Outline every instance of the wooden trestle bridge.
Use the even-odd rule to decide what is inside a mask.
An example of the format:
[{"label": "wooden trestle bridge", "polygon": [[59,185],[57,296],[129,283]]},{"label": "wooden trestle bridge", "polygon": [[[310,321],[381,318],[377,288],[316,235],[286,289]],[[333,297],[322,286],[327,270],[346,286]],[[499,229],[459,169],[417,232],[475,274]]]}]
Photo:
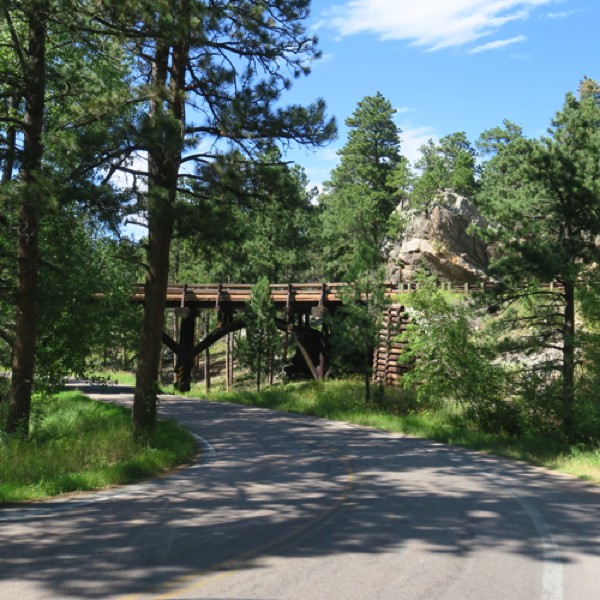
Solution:
[{"label": "wooden trestle bridge", "polygon": [[[175,370],[179,389],[186,392],[189,388],[194,357],[228,334],[245,328],[244,321],[235,315],[242,312],[251,295],[252,284],[169,284],[165,308],[172,308],[176,317],[180,318],[179,337],[177,341],[163,331],[162,341],[176,355]],[[274,319],[278,329],[291,334],[312,376],[317,380],[325,376],[328,364],[326,358],[327,330],[319,331],[310,327],[310,316],[318,318],[342,305],[339,289],[347,285],[342,283],[291,283],[287,284],[271,284],[271,298],[276,309],[281,312],[282,317]],[[196,320],[200,315],[200,310],[213,310],[217,315],[216,328],[195,345]],[[144,284],[134,284],[132,302],[144,303]],[[389,293],[395,293],[393,286],[389,283]]]},{"label": "wooden trestle bridge", "polygon": [[[175,355],[176,384],[182,392],[189,389],[194,358],[222,338],[245,327],[244,321],[235,315],[242,312],[251,295],[252,284],[233,284],[229,283],[207,284],[182,284],[169,284],[165,308],[174,309],[175,317],[180,318],[179,339],[175,340],[163,330],[162,341]],[[311,375],[317,380],[327,376],[329,366],[327,357],[328,331],[324,325],[321,331],[311,328],[311,317],[318,318],[333,312],[342,305],[341,289],[349,284],[341,283],[290,283],[286,284],[271,284],[271,299],[282,316],[274,320],[277,328],[293,337]],[[380,346],[374,349],[374,380],[392,384],[408,368],[397,365],[404,344],[394,340],[397,334],[406,328],[408,321],[401,302],[390,307],[385,317],[385,325],[380,334]],[[213,310],[217,315],[217,327],[195,344],[196,319],[200,316],[200,310]],[[494,284],[488,283],[463,283],[456,284],[442,283],[442,287],[452,292],[468,296]],[[416,283],[393,284],[388,281],[385,285],[388,296],[413,292],[417,287]],[[144,284],[133,284],[132,302],[144,303]],[[230,365],[227,359],[227,381],[230,382]]]}]

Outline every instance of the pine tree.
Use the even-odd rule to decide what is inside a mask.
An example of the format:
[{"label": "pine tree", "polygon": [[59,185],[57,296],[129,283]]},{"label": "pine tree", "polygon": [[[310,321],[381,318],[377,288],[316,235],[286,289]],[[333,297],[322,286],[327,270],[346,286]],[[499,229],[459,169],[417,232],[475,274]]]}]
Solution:
[{"label": "pine tree", "polygon": [[[335,135],[335,121],[325,119],[325,102],[320,99],[310,106],[277,107],[282,91],[291,87],[289,74],[298,77],[309,72],[308,63],[320,55],[315,46],[316,39],[306,35],[302,23],[309,13],[309,0],[228,1],[172,0],[158,3],[148,0],[133,5],[125,0],[115,0],[109,7],[109,18],[114,24],[114,32],[130,38],[128,46],[138,59],[139,73],[145,80],[140,89],[139,103],[148,106],[148,113],[140,120],[139,139],[135,149],[147,151],[148,172],[132,171],[147,180],[147,191],[138,208],[146,214],[148,225],[144,311],[132,419],[133,431],[141,432],[154,426],[156,419],[157,380],[169,269],[170,248],[179,215],[190,216],[190,207],[197,204],[200,211],[211,203],[201,186],[210,171],[220,171],[234,147],[250,161],[257,161],[261,153],[274,146],[276,141],[317,147],[326,143]],[[181,169],[185,162],[196,167],[193,173]]]},{"label": "pine tree", "polygon": [[271,368],[271,359],[278,344],[279,337],[275,322],[276,313],[271,297],[270,283],[266,277],[262,277],[252,288],[250,300],[247,300],[244,312],[244,320],[246,331],[246,338],[240,342],[239,353],[240,361],[250,369],[256,376],[256,383],[257,391],[260,391],[261,375]]},{"label": "pine tree", "polygon": [[373,265],[377,262],[378,251],[376,246],[363,243],[355,254],[345,277],[348,287],[340,290],[343,306],[337,309],[333,315],[328,317],[327,322],[331,332],[329,340],[331,361],[338,371],[363,374],[365,385],[365,402],[370,402],[370,386],[373,370],[373,350],[379,343],[379,336],[383,321],[383,313],[389,302],[383,282],[383,268],[374,269]]},{"label": "pine tree", "polygon": [[[549,136],[531,140],[516,135],[506,144],[499,143],[497,155],[487,164],[484,172],[482,196],[488,217],[503,224],[493,234],[500,247],[500,258],[491,265],[489,272],[502,280],[494,288],[496,308],[524,307],[506,314],[507,327],[525,329],[527,334],[506,338],[505,351],[538,352],[542,349],[556,349],[562,353],[561,365],[546,364],[541,367],[550,371],[550,383],[556,383],[555,374],[560,375],[563,428],[568,431],[573,424],[573,411],[576,398],[575,385],[576,351],[579,336],[575,324],[575,291],[578,283],[592,265],[600,263],[600,250],[596,242],[600,231],[600,108],[591,97],[580,101],[568,93],[563,109],[553,118]],[[562,283],[561,289],[541,288],[540,283]]]},{"label": "pine tree", "polygon": [[414,165],[422,173],[414,183],[412,197],[414,206],[420,206],[427,207],[435,197],[440,188],[448,188],[458,194],[474,199],[478,186],[476,178],[478,171],[475,161],[476,152],[466,137],[465,132],[458,132],[442,137],[438,145],[432,140],[420,147],[421,157]]},{"label": "pine tree", "polygon": [[378,92],[375,96],[368,96],[359,102],[357,110],[345,122],[350,129],[347,143],[338,153],[342,163],[331,172],[331,178],[325,185],[325,193],[320,196],[322,214],[325,264],[331,278],[339,278],[347,269],[362,243],[377,245],[386,233],[388,221],[398,201],[398,189],[391,178],[398,164],[402,164],[402,158],[399,152],[400,145],[399,130],[392,119],[395,112],[390,102]]},{"label": "pine tree", "polygon": [[[97,7],[85,0],[25,0],[21,2],[3,1],[0,13],[0,68],[2,75],[0,82],[0,128],[2,172],[0,191],[5,221],[14,220],[16,254],[14,334],[10,335],[12,342],[12,369],[11,392],[7,429],[14,432],[19,426],[27,434],[36,358],[38,280],[40,227],[46,214],[74,201],[87,210],[113,205],[116,197],[106,185],[102,185],[99,170],[105,158],[119,143],[108,149],[106,132],[116,123],[109,118],[128,94],[124,74],[127,64],[119,46],[104,37],[98,27],[91,33],[89,25]],[[8,237],[11,230],[7,227],[2,233]]]}]

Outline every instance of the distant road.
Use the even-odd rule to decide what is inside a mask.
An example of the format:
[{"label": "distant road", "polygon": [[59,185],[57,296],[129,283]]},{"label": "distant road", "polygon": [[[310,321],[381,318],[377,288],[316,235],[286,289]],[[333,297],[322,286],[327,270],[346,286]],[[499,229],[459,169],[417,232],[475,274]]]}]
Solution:
[{"label": "distant road", "polygon": [[[202,439],[203,457],[187,469],[164,479],[73,499],[0,510],[0,599],[5,600],[95,599],[126,600],[170,599],[295,600],[594,600],[600,599],[600,487],[518,463],[450,446],[302,416],[165,395],[160,402],[161,416],[180,420]],[[103,387],[80,386],[94,398],[128,404],[133,388],[118,386]]]}]

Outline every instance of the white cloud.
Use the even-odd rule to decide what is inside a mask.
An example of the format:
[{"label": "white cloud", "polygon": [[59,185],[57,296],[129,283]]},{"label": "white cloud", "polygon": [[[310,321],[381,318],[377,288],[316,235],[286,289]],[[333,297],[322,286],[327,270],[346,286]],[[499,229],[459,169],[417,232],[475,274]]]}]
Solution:
[{"label": "white cloud", "polygon": [[419,147],[427,143],[431,139],[438,143],[439,137],[434,133],[434,129],[430,127],[407,127],[402,129],[400,136],[401,138],[401,154],[407,158],[412,163],[422,157],[419,151]]},{"label": "white cloud", "polygon": [[402,107],[400,108],[396,108],[396,114],[401,114],[405,113],[409,111],[409,107]]},{"label": "white cloud", "polygon": [[578,13],[582,12],[582,10],[578,9],[576,10],[572,10],[563,12],[551,13],[546,13],[545,15],[541,15],[544,17],[553,19],[562,18]]},{"label": "white cloud", "polygon": [[376,33],[383,39],[399,39],[412,40],[413,44],[427,47],[431,50],[467,44],[495,31],[508,22],[527,18],[531,10],[538,6],[553,3],[557,0],[418,0],[352,0],[345,5],[333,7],[327,14],[327,20],[320,21],[318,25],[322,25],[326,22],[342,35],[348,35],[364,32]]},{"label": "white cloud", "polygon": [[319,161],[324,161],[329,162],[334,161],[338,161],[341,159],[337,153],[339,148],[329,148],[325,148],[318,150],[315,154]]},{"label": "white cloud", "polygon": [[514,55],[510,55],[511,60],[512,59],[521,60],[528,60],[532,58],[532,55],[530,54],[512,54]]},{"label": "white cloud", "polygon": [[502,48],[508,45],[521,42],[526,40],[527,38],[523,35],[512,38],[503,40],[499,40],[478,46],[468,51],[469,53],[474,54],[490,50]]}]

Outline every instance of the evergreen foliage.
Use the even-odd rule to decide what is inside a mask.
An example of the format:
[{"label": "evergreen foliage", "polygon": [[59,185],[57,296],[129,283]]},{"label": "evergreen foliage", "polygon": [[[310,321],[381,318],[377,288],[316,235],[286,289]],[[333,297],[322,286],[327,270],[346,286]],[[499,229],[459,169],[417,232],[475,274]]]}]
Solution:
[{"label": "evergreen foliage", "polygon": [[427,207],[435,197],[439,189],[448,188],[458,194],[474,199],[478,188],[477,177],[478,171],[475,160],[476,152],[466,137],[465,132],[458,132],[442,137],[438,145],[431,140],[426,144],[420,147],[421,157],[414,165],[421,173],[414,183],[412,192],[413,206],[418,207]]},{"label": "evergreen foliage", "polygon": [[[536,393],[547,393],[549,400],[556,398],[557,418],[566,434],[573,432],[577,411],[577,399],[575,375],[577,362],[576,352],[581,340],[575,324],[575,298],[577,284],[591,277],[590,267],[600,261],[600,249],[596,242],[600,228],[600,108],[591,97],[580,101],[568,93],[563,110],[553,120],[548,136],[532,141],[516,135],[507,143],[499,143],[496,156],[490,160],[484,172],[482,195],[488,217],[502,225],[490,235],[499,245],[501,256],[490,266],[489,273],[500,280],[494,288],[493,310],[503,309],[504,331],[514,333],[503,336],[503,351],[530,354],[546,350],[561,352],[560,364],[548,360],[532,367]],[[541,283],[561,283],[561,289],[541,288]]]},{"label": "evergreen foliage", "polygon": [[[317,209],[311,202],[317,192],[307,189],[308,181],[303,169],[297,165],[292,166],[284,162],[280,150],[274,149],[261,155],[256,163],[251,163],[238,156],[239,161],[233,168],[238,170],[239,179],[229,170],[205,185],[205,194],[211,198],[216,223],[204,234],[207,217],[211,219],[211,206],[204,213],[191,209],[186,222],[177,224],[176,235],[184,239],[174,241],[179,248],[185,248],[180,266],[190,273],[199,269],[203,273],[202,278],[208,281],[231,281],[252,283],[265,276],[273,283],[305,280],[314,263]],[[197,276],[188,281],[200,281]]]},{"label": "evergreen foliage", "polygon": [[[111,187],[99,179],[99,171],[107,155],[122,148],[122,135],[111,136],[120,121],[114,115],[129,96],[123,46],[103,36],[102,27],[90,28],[97,6],[84,0],[30,0],[23,2],[3,2],[0,17],[0,99],[0,129],[2,172],[0,187],[1,213],[6,226],[3,235],[13,240],[12,256],[17,259],[9,286],[15,306],[9,325],[8,341],[12,347],[12,371],[10,409],[7,424],[9,431],[28,428],[35,367],[37,328],[38,265],[45,259],[39,256],[39,244],[47,214],[59,212],[64,205],[76,204],[91,212],[114,212],[121,200]],[[131,108],[118,115],[131,114]]]},{"label": "evergreen foliage", "polygon": [[240,341],[238,355],[241,363],[249,367],[252,373],[256,374],[256,390],[260,391],[261,376],[273,368],[274,355],[279,342],[279,335],[275,323],[275,310],[271,298],[270,284],[266,277],[262,277],[252,288],[251,299],[246,301],[246,306],[244,312],[244,320],[246,332],[246,338]]},{"label": "evergreen foliage", "polygon": [[376,247],[363,242],[354,256],[346,277],[347,288],[340,290],[343,306],[337,309],[334,314],[326,318],[326,324],[331,332],[329,341],[332,363],[338,372],[361,373],[364,377],[366,402],[370,401],[370,383],[373,371],[373,350],[379,343],[379,334],[382,327],[384,310],[389,304],[389,300],[386,296],[382,269],[378,267],[378,253]]},{"label": "evergreen foliage", "polygon": [[[281,93],[291,86],[290,72],[295,78],[308,73],[310,61],[319,57],[315,38],[306,35],[302,22],[308,15],[310,0],[270,0],[264,3],[248,0],[232,3],[227,0],[154,3],[150,1],[137,4],[135,10],[129,2],[115,0],[109,7],[108,20],[117,34],[127,38],[129,47],[138,62],[140,81],[138,103],[148,111],[139,121],[135,149],[148,152],[148,173],[134,172],[139,177],[147,176],[147,193],[140,196],[139,210],[146,215],[149,231],[147,246],[144,314],[139,351],[138,374],[134,399],[133,427],[140,432],[153,427],[156,419],[156,393],[164,307],[169,274],[170,247],[180,214],[189,220],[196,206],[199,215],[218,213],[213,208],[220,198],[206,194],[206,184],[215,179],[215,173],[239,181],[247,174],[243,163],[234,159],[238,152],[250,163],[258,163],[261,154],[275,146],[276,142],[317,147],[327,143],[336,133],[335,120],[325,118],[325,102],[320,99],[306,107],[295,105],[283,107],[279,104]],[[194,173],[181,169],[185,162],[194,167]]]},{"label": "evergreen foliage", "polygon": [[347,270],[362,243],[377,245],[387,232],[389,218],[399,199],[393,177],[398,165],[405,164],[400,153],[400,143],[399,130],[393,120],[394,110],[390,102],[378,92],[375,96],[368,96],[358,103],[358,107],[351,117],[345,121],[350,130],[347,143],[338,153],[341,158],[340,165],[332,171],[330,180],[325,183],[325,193],[320,196],[322,215],[325,263],[330,279],[337,280]]}]

